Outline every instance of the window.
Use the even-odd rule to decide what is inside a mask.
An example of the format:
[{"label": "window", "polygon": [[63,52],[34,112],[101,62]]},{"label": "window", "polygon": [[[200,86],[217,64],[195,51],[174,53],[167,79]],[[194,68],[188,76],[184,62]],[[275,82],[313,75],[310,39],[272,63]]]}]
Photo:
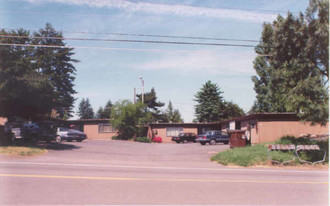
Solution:
[{"label": "window", "polygon": [[98,127],[98,132],[101,133],[105,133],[114,132],[114,130],[110,124],[99,124]]},{"label": "window", "polygon": [[183,133],[183,130],[185,130],[181,127],[169,127],[171,128],[166,128],[166,136],[169,137],[177,136],[180,134],[178,133]]}]

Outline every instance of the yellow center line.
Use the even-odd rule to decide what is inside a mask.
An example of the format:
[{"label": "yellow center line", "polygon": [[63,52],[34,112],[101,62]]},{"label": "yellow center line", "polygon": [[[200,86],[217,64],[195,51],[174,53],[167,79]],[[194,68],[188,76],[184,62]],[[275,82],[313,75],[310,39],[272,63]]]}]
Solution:
[{"label": "yellow center line", "polygon": [[287,184],[328,184],[328,182],[305,181],[293,181],[271,180],[235,180],[213,179],[193,179],[171,178],[139,178],[131,177],[133,178],[125,177],[103,177],[81,176],[73,176],[51,175],[42,175],[22,174],[0,174],[0,177],[15,177],[36,178],[47,178],[68,179],[78,179],[99,180],[109,180],[130,181],[168,181],[189,182],[212,182],[233,183],[266,183]]}]

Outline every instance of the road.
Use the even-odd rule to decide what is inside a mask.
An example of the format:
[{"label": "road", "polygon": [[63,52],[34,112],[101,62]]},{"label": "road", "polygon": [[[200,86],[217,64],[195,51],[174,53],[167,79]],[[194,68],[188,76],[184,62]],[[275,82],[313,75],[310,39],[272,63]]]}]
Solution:
[{"label": "road", "polygon": [[228,149],[228,145],[203,146],[191,143],[185,144],[152,144],[118,141],[89,141],[84,142],[56,144],[48,146],[49,152],[43,156],[28,158],[16,158],[0,157],[0,205],[120,205],[124,204],[181,205],[222,205],[227,204],[254,205],[289,205],[293,204],[316,205],[328,205],[328,171],[320,170],[267,169],[243,168],[228,168],[209,161],[209,157],[219,151]]}]

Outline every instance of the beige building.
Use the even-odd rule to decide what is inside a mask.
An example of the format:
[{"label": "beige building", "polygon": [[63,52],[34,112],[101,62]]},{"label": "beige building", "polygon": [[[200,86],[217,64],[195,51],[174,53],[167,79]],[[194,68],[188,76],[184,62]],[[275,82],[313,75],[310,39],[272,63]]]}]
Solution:
[{"label": "beige building", "polygon": [[66,121],[66,123],[69,128],[73,128],[82,131],[86,134],[88,139],[112,139],[112,137],[117,135],[117,133],[112,127],[109,122],[109,119],[85,119],[80,120],[70,120]]},{"label": "beige building", "polygon": [[244,130],[249,131],[251,144],[255,144],[274,141],[286,135],[291,135],[297,137],[304,135],[323,136],[329,134],[329,124],[322,126],[318,124],[313,126],[308,122],[303,123],[298,119],[294,113],[261,113],[259,114],[253,114],[235,118],[229,120],[213,123],[190,123],[186,124],[166,123],[162,123],[150,124],[148,130],[148,137],[152,138],[157,130],[158,136],[162,137],[164,142],[171,142],[171,137],[177,135],[181,132],[192,132],[198,134],[200,134],[208,130],[220,129],[224,131],[229,130]]}]

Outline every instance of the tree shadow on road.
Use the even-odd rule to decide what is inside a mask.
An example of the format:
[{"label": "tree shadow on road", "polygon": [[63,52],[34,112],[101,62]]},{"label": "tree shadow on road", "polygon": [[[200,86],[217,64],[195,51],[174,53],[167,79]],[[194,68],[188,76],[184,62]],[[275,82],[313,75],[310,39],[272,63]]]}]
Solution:
[{"label": "tree shadow on road", "polygon": [[15,141],[1,146],[7,146],[26,147],[31,147],[50,150],[55,150],[59,151],[64,150],[70,150],[82,148],[79,146],[72,144],[64,143],[50,142],[50,143],[38,141],[37,142],[25,141]]}]

